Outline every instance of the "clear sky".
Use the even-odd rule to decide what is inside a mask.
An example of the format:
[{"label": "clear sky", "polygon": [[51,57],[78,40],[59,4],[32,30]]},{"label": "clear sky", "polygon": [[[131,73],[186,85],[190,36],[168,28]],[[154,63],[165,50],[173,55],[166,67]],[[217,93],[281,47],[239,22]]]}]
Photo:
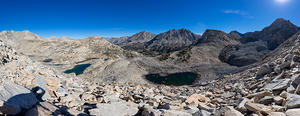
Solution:
[{"label": "clear sky", "polygon": [[66,36],[74,38],[81,38],[91,36],[115,37],[129,35],[142,31],[148,31],[156,34],[167,31],[170,29],[176,29],[185,28],[189,29],[195,33],[202,33],[207,29],[215,29],[227,32],[234,30],[244,33],[245,32],[260,30],[264,27],[271,24],[274,20],[281,17],[290,20],[295,24],[300,26],[300,0],[0,0],[0,31],[7,30],[18,30],[16,31],[27,30],[45,37],[56,36]]}]

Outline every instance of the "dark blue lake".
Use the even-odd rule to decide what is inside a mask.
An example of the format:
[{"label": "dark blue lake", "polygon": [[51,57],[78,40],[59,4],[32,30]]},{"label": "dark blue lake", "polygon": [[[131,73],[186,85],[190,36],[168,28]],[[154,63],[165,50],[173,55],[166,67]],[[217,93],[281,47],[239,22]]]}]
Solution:
[{"label": "dark blue lake", "polygon": [[197,74],[189,72],[186,72],[182,73],[178,73],[170,74],[166,76],[161,76],[158,74],[150,74],[145,76],[145,77],[147,80],[156,84],[174,85],[177,86],[188,85],[192,85],[197,78]]},{"label": "dark blue lake", "polygon": [[84,70],[90,66],[92,64],[79,64],[81,65],[77,65],[73,68],[69,70],[64,71],[64,73],[70,74],[71,73],[75,73],[77,75],[83,74]]}]

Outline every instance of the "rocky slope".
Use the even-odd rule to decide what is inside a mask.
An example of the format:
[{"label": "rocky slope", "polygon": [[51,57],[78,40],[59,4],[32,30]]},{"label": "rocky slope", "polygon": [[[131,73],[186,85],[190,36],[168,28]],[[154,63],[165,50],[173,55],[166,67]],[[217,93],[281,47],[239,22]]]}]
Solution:
[{"label": "rocky slope", "polygon": [[[245,115],[268,115],[275,116],[279,115],[288,116],[298,115],[300,106],[299,97],[300,97],[299,90],[300,85],[299,80],[299,72],[299,56],[300,32],[298,32],[277,48],[270,54],[261,62],[257,63],[251,68],[247,70],[237,74],[228,76],[209,85],[207,87],[224,88],[220,90],[228,93],[235,96],[229,98],[231,102],[230,104]],[[220,85],[224,83],[228,85],[224,87],[223,85]]]}]

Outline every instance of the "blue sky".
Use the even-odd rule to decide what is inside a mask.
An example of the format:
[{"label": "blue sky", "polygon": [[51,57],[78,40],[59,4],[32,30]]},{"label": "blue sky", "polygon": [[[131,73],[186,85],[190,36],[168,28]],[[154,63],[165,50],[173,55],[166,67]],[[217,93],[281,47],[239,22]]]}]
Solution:
[{"label": "blue sky", "polygon": [[129,35],[142,31],[148,31],[156,34],[167,31],[170,29],[176,29],[185,28],[189,29],[195,33],[202,33],[207,29],[215,29],[227,32],[234,30],[244,33],[245,32],[260,30],[264,27],[269,25],[276,19],[280,17],[290,20],[295,24],[300,26],[300,13],[299,15],[300,0],[289,0],[285,3],[275,2],[279,0],[0,0],[0,31],[7,30],[18,30],[16,31],[27,30],[45,37],[56,36],[66,36],[74,38],[83,38],[89,36],[100,36],[107,37],[116,36],[114,37]]}]

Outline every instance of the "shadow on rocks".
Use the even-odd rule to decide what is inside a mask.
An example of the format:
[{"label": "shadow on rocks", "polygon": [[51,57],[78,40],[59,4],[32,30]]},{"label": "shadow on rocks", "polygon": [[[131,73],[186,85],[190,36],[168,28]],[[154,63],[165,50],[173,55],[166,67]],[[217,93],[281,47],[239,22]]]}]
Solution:
[{"label": "shadow on rocks", "polygon": [[[19,94],[11,97],[3,103],[3,101],[1,104],[1,98],[0,101],[0,116],[2,112],[4,115],[8,115],[27,116],[37,116],[50,115],[54,116],[61,115],[72,116],[76,116],[68,112],[68,108],[66,106],[62,106],[58,107],[48,102],[43,100],[42,98],[45,93],[45,90],[42,88],[37,86],[37,87],[32,88],[31,92],[22,94]],[[80,113],[82,114],[78,114],[77,116],[85,116],[88,114]],[[9,92],[13,91],[14,93],[14,90],[6,90]]]}]

